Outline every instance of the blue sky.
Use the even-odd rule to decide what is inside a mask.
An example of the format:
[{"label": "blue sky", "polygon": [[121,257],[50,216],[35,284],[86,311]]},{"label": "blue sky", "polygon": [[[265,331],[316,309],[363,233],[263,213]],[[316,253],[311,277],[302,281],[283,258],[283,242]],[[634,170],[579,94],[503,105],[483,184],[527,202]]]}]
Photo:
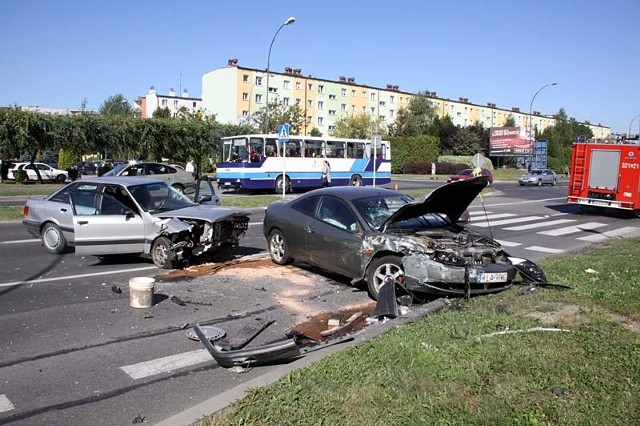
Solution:
[{"label": "blue sky", "polygon": [[[368,1],[212,0],[0,0],[0,37],[2,41],[0,106],[17,105],[78,109],[85,98],[90,109],[97,109],[107,97],[121,92],[130,101],[147,93],[151,85],[164,95],[171,89],[188,89],[190,96],[201,97],[201,74],[226,65],[228,58],[237,58],[241,67],[266,68],[269,45],[276,30],[287,17],[294,16],[297,22],[281,30],[272,48],[270,69],[282,72],[284,67],[301,68],[303,74],[321,78],[355,77],[357,83],[381,87],[389,83],[399,85],[402,91],[430,90],[445,98],[468,97],[470,102],[484,105],[489,101],[502,108],[518,107],[527,113],[534,93],[545,84],[557,80],[558,85],[545,88],[535,99],[532,109],[551,115],[563,107],[570,118],[610,126],[613,132],[627,132],[632,119],[640,113],[640,0],[460,0],[453,2],[425,0]],[[633,121],[633,132],[638,131],[640,118]]]}]

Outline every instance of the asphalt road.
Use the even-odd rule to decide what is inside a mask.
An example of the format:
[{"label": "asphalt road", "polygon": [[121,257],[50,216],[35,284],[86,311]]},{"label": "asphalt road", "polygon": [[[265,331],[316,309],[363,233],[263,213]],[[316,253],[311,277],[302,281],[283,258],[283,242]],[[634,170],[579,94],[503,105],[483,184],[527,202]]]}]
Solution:
[{"label": "asphalt road", "polygon": [[[276,321],[255,339],[252,345],[282,339],[287,330],[317,313],[338,311],[347,306],[371,307],[371,302],[366,292],[350,286],[347,280],[299,265],[278,268],[269,261],[256,261],[214,272],[214,265],[194,276],[179,273],[171,275],[154,267],[148,260],[127,256],[105,259],[72,255],[54,256],[49,254],[17,224],[0,224],[0,257],[2,261],[0,280],[0,337],[3,346],[0,361],[0,424],[24,424],[113,425],[130,424],[142,418],[148,423],[155,423],[241,384],[265,375],[277,367],[258,367],[242,372],[220,368],[197,343],[186,336],[186,324],[214,325],[233,335],[246,325],[261,319]],[[511,254],[535,260],[564,253],[570,253],[599,241],[639,234],[640,224],[637,220],[613,216],[581,215],[576,207],[565,203],[566,187],[520,187],[512,183],[495,183],[495,193],[483,197],[471,206],[472,228],[499,239]],[[129,307],[128,280],[135,276],[153,276],[157,279],[155,305],[147,310]],[[259,259],[265,255],[266,242],[261,233],[262,209],[256,209],[248,233],[235,255]],[[443,182],[400,180],[400,189],[437,186]],[[176,296],[184,302],[184,307],[172,301],[171,296]]]}]

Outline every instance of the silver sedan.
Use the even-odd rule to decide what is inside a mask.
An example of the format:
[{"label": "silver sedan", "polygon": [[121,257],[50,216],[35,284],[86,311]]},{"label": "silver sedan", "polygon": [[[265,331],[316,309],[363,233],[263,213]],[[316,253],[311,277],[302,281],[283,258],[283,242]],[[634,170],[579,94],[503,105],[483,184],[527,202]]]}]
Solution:
[{"label": "silver sedan", "polygon": [[557,176],[555,172],[549,169],[534,169],[529,172],[521,176],[518,180],[519,186],[530,185],[535,185],[540,186],[544,184],[548,184],[554,186],[557,184]]}]

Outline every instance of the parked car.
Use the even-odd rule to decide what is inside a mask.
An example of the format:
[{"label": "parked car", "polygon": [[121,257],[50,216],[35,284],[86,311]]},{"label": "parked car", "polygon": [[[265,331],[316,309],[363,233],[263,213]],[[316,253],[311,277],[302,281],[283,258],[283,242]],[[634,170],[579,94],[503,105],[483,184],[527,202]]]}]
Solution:
[{"label": "parked car", "polygon": [[84,161],[83,162],[79,162],[76,166],[80,173],[80,174],[85,175],[92,175],[96,174],[98,165],[98,163],[94,162],[88,162]]},{"label": "parked car", "polygon": [[27,173],[26,178],[23,178],[24,181],[37,181],[38,179],[36,169],[39,171],[43,180],[48,181],[63,183],[69,179],[68,171],[58,169],[44,163],[37,162],[32,164],[29,162],[18,162],[8,169],[8,179],[15,179],[14,172],[21,169]]},{"label": "parked car", "polygon": [[135,176],[143,176],[162,180],[167,182],[180,192],[188,194],[192,194],[195,190],[196,183],[192,174],[184,170],[164,163],[144,162],[138,162],[131,164],[123,164],[117,165],[102,176],[120,176],[124,177]]},{"label": "parked car", "polygon": [[[27,200],[23,213],[23,224],[32,235],[41,238],[43,246],[51,253],[63,253],[73,246],[77,255],[139,254],[151,257],[155,265],[161,268],[169,269],[220,251],[227,251],[238,245],[248,227],[250,211],[238,209],[196,204],[165,182],[142,177],[88,177],[73,182],[47,197],[32,197]],[[200,197],[202,204],[211,201],[212,197],[203,193]]]},{"label": "parked car", "polygon": [[[473,178],[473,169],[469,168],[470,169],[465,169],[461,171],[454,175],[450,176],[447,180],[448,183],[463,180],[469,179]],[[490,186],[493,182],[493,177],[491,171],[487,169],[482,169],[482,176],[486,177]]]},{"label": "parked car", "polygon": [[534,169],[519,177],[518,182],[520,186],[529,185],[535,185],[540,186],[544,184],[549,184],[553,186],[557,185],[557,176],[555,172],[549,169]]},{"label": "parked car", "polygon": [[272,261],[281,265],[291,263],[294,259],[350,278],[352,283],[366,282],[370,295],[376,300],[380,288],[387,278],[392,278],[398,286],[410,292],[420,292],[436,295],[472,295],[496,292],[509,288],[516,278],[518,270],[523,279],[540,282],[546,281],[543,271],[533,262],[509,257],[498,242],[487,236],[475,233],[458,223],[470,204],[488,183],[487,177],[478,177],[455,182],[439,187],[422,199],[414,201],[402,193],[387,189],[370,187],[333,187],[314,190],[293,200],[273,202],[268,206],[263,223],[263,231]]}]

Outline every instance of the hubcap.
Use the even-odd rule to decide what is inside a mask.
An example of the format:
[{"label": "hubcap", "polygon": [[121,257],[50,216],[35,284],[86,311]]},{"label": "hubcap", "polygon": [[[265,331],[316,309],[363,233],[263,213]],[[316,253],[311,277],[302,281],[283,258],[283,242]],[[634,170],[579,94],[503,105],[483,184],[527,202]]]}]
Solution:
[{"label": "hubcap", "polygon": [[276,260],[281,261],[284,256],[284,241],[281,236],[276,234],[272,237],[271,241],[270,250],[271,248],[271,253]]},{"label": "hubcap", "polygon": [[377,268],[374,275],[374,282],[375,290],[378,291],[384,282],[387,277],[391,277],[396,284],[403,285],[404,281],[404,277],[403,272],[399,267],[393,264],[384,264]]},{"label": "hubcap", "polygon": [[44,241],[47,246],[51,248],[55,248],[59,245],[60,241],[60,237],[57,231],[53,228],[48,228],[44,236]]}]

